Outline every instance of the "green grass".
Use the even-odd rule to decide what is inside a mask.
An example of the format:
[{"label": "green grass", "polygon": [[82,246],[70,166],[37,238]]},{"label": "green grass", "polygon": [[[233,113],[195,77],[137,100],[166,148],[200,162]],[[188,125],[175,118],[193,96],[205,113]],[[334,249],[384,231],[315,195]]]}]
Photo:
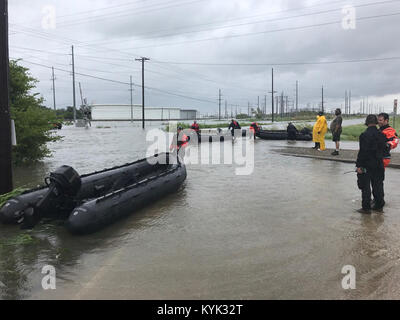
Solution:
[{"label": "green grass", "polygon": [[[365,131],[366,127],[366,126],[362,124],[357,124],[359,125],[354,125],[346,126],[342,127],[341,141],[358,141],[359,139],[360,134]],[[327,139],[331,139],[333,135],[329,132],[328,132],[325,137]]]},{"label": "green grass", "polygon": [[2,207],[5,202],[12,198],[17,196],[21,194],[28,189],[22,188],[18,188],[8,193],[1,195],[0,196],[0,208]]},{"label": "green grass", "polygon": [[38,239],[33,238],[32,236],[27,233],[22,233],[13,237],[1,240],[0,241],[0,247],[11,246],[18,246],[30,244],[36,242]]},{"label": "green grass", "polygon": [[[361,134],[361,133],[365,131],[367,127],[363,124],[358,124],[356,125],[344,126],[342,129],[341,140],[346,141],[358,141]],[[396,123],[395,123],[397,132],[400,128],[400,119],[396,119]],[[326,135],[326,139],[331,139],[332,137],[331,133],[327,133]],[[390,125],[393,126],[393,119],[390,120]]]}]

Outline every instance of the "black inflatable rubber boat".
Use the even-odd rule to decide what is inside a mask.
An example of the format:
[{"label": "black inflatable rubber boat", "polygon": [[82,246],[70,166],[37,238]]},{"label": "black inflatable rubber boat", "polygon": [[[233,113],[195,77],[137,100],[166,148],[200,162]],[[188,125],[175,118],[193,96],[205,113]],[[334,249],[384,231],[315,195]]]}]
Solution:
[{"label": "black inflatable rubber boat", "polygon": [[[224,131],[220,129],[216,129],[218,130],[201,130],[196,140],[196,135],[198,134],[194,131],[191,131],[189,135],[190,139],[189,142],[190,144],[194,144],[197,139],[198,143],[205,142],[210,142],[208,143],[217,142],[231,141],[233,137],[230,131]],[[244,129],[242,129],[242,137],[245,137],[247,131]]]},{"label": "black inflatable rubber boat", "polygon": [[[256,137],[267,140],[287,140],[288,138],[288,134],[286,130],[262,130],[262,129],[257,132],[256,133]],[[312,135],[311,133],[307,131],[308,132],[300,132],[296,134],[296,140],[301,141],[311,141],[312,139]]]},{"label": "black inflatable rubber boat", "polygon": [[169,193],[177,191],[186,178],[186,167],[172,154],[165,153],[120,166],[85,175],[79,176],[73,168],[64,166],[51,173],[49,177],[45,179],[46,186],[27,191],[22,194],[7,201],[0,211],[0,220],[5,224],[20,224],[25,228],[32,228],[43,217],[68,219],[66,225],[69,231],[76,233],[90,233],[103,227],[149,203],[154,201]]}]

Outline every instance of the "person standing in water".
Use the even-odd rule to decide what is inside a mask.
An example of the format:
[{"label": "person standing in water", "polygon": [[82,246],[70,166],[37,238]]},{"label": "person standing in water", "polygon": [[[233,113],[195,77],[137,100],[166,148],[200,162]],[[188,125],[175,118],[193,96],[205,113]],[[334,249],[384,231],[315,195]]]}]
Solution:
[{"label": "person standing in water", "polygon": [[357,171],[357,183],[359,188],[362,192],[362,208],[356,211],[365,214],[371,213],[371,185],[372,187],[372,193],[374,197],[374,204],[372,208],[373,210],[382,211],[383,206],[385,205],[384,196],[384,188],[383,184],[385,172],[383,160],[386,143],[386,137],[377,128],[378,120],[376,115],[371,114],[367,116],[365,124],[368,128],[359,136],[359,150],[356,163]]}]

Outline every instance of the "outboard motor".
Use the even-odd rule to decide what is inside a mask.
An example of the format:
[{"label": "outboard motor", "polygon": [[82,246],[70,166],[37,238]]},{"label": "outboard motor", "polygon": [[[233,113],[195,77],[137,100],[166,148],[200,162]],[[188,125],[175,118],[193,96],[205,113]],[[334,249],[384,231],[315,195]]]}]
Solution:
[{"label": "outboard motor", "polygon": [[79,192],[81,185],[81,179],[79,175],[72,167],[66,166],[62,166],[50,174],[51,175],[44,180],[49,189],[45,195],[35,204],[29,206],[20,213],[20,220],[18,221],[23,229],[31,229],[39,222],[43,211],[46,210],[49,203],[60,197],[73,197]]}]

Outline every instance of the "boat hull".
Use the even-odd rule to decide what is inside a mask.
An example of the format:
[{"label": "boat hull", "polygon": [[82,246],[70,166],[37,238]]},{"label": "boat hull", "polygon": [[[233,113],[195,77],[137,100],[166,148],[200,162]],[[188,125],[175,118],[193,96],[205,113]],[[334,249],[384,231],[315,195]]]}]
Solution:
[{"label": "boat hull", "polygon": [[[74,208],[91,199],[95,199],[141,181],[154,171],[154,162],[166,163],[162,158],[169,154],[161,154],[131,163],[80,176],[82,183],[81,187],[77,195],[73,197],[63,196],[53,199],[41,210],[41,216],[46,217],[59,218],[66,219]],[[0,210],[0,221],[4,224],[18,224],[21,217],[20,213],[29,207],[33,206],[45,196],[49,189],[48,187],[44,186],[35,189],[29,190],[18,196],[8,200]]]},{"label": "boat hull", "polygon": [[149,204],[153,203],[157,200],[179,189],[186,178],[186,169],[184,164],[177,164],[171,166],[168,170],[149,178],[100,198],[89,201],[80,206],[75,208],[69,217],[66,226],[69,231],[74,234],[85,234],[94,232],[101,229]]},{"label": "boat hull", "polygon": [[[256,137],[266,140],[286,140],[288,139],[288,135],[286,131],[281,131],[275,130],[277,131],[267,130],[261,130],[256,133]],[[296,136],[296,140],[301,141],[311,141],[312,139],[312,135],[310,134],[297,133]]]}]

